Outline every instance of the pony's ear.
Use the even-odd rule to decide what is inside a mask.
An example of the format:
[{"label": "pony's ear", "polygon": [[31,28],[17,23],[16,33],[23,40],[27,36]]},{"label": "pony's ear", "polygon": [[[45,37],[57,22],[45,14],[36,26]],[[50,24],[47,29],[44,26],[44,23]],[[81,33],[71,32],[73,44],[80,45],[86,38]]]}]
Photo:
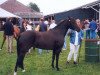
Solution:
[{"label": "pony's ear", "polygon": [[68,19],[71,19],[70,15],[69,17],[68,15]]},{"label": "pony's ear", "polygon": [[69,15],[68,18],[69,22],[71,19],[71,17]]},{"label": "pony's ear", "polygon": [[74,20],[76,19],[72,17],[68,17],[68,20]]}]

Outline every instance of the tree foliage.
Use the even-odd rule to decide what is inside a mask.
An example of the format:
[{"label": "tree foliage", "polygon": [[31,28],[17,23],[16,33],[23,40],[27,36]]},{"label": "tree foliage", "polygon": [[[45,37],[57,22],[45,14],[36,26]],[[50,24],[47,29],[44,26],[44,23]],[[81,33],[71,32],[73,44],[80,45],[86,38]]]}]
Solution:
[{"label": "tree foliage", "polygon": [[37,5],[37,4],[30,2],[28,6],[34,10],[38,12],[40,12],[40,9]]}]

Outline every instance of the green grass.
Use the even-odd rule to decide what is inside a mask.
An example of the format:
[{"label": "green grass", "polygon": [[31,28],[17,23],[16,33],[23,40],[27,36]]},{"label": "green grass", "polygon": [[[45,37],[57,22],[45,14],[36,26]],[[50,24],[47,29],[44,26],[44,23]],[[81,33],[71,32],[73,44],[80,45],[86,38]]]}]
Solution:
[{"label": "green grass", "polygon": [[[65,64],[66,62],[69,51],[69,38],[67,39],[68,43],[67,41],[68,49],[64,51],[62,51],[61,55],[60,53],[59,63],[60,71],[52,70],[51,64],[52,52],[51,50],[48,54],[45,50],[44,50],[42,54],[43,55],[39,55],[37,49],[34,51],[34,50],[30,53],[32,54],[27,54],[24,61],[25,68],[26,72],[24,73],[21,72],[21,69],[18,69],[18,75],[100,75],[100,63],[91,63],[85,62],[85,56],[84,41],[82,44],[82,48],[80,54],[80,58],[79,58],[80,60],[78,65],[77,66],[73,64],[73,61],[70,61],[72,62],[68,65]],[[3,50],[0,51],[0,75],[13,75],[15,65],[16,61],[16,42],[14,39],[14,45],[13,43],[14,50],[13,48],[14,52],[15,53],[9,54],[7,51],[5,45],[7,44],[4,44]],[[3,37],[2,39],[2,32],[0,32],[0,46],[2,42]]]}]

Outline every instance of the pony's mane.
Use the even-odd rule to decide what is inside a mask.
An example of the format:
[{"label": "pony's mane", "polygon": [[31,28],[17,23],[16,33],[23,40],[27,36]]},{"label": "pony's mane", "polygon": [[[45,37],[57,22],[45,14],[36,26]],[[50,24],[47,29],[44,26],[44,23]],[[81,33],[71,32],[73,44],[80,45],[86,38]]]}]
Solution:
[{"label": "pony's mane", "polygon": [[66,23],[69,23],[71,20],[72,25],[73,24],[75,23],[75,19],[71,17],[69,17],[65,19],[60,21],[57,25],[57,26],[52,29],[60,29],[58,28],[62,29],[61,28],[63,29],[65,27],[65,23],[67,25]]},{"label": "pony's mane", "polygon": [[61,25],[61,23],[62,23],[66,20],[61,20],[58,24],[57,26]]},{"label": "pony's mane", "polygon": [[61,20],[54,29],[58,28],[59,27],[63,24],[64,21],[65,23],[65,20]]}]

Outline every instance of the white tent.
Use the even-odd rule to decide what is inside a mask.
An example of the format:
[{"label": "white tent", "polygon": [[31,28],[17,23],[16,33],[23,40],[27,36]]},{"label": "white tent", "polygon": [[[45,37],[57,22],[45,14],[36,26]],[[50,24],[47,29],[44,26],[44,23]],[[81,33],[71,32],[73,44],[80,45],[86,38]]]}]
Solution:
[{"label": "white tent", "polygon": [[1,8],[0,9],[0,18],[4,18],[11,17],[16,17],[20,18],[20,17],[13,14]]}]

